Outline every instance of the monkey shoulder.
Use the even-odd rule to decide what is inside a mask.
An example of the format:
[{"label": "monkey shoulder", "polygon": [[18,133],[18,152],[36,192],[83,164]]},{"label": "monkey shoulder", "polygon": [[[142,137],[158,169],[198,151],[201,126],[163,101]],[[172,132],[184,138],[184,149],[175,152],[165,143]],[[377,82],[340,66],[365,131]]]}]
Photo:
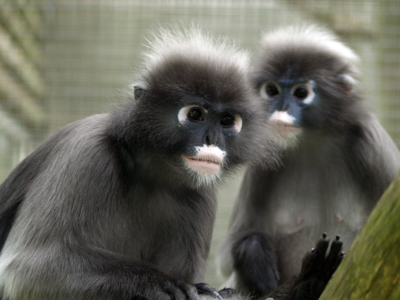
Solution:
[{"label": "monkey shoulder", "polygon": [[[72,123],[53,134],[43,142],[30,154],[22,161],[18,165],[0,187],[0,201],[5,201],[12,202],[14,198],[20,202],[29,192],[34,185],[36,189],[46,186],[44,181],[51,181],[57,185],[65,183],[71,184],[68,179],[77,178],[88,170],[87,165],[96,161],[96,155],[103,158],[98,157],[97,160],[105,164],[103,159],[107,157],[104,145],[102,144],[103,136],[105,136],[106,129],[109,118],[109,115],[96,115]],[[70,172],[73,176],[63,176]]]},{"label": "monkey shoulder", "polygon": [[394,142],[375,116],[370,114],[363,121],[356,125],[352,126],[345,137],[342,149],[342,154],[345,158],[350,170],[367,197],[377,201],[383,192],[400,170],[400,153]]},{"label": "monkey shoulder", "polygon": [[63,128],[48,139],[41,147],[50,147],[51,151],[49,159],[55,163],[65,165],[70,171],[74,172],[73,167],[79,168],[80,172],[91,171],[89,166],[98,167],[100,172],[105,171],[107,166],[112,167],[111,163],[117,154],[116,148],[109,134],[110,119],[110,115],[105,114],[94,115],[70,124]]},{"label": "monkey shoulder", "polygon": [[[25,188],[24,201],[32,202],[41,204],[45,198],[51,204],[75,201],[79,203],[82,198],[96,202],[96,199],[118,197],[120,188],[118,165],[118,159],[116,152],[110,144],[107,132],[109,119],[109,114],[91,116],[68,125],[51,136],[45,141],[15,169],[16,176],[12,175],[10,186],[15,186],[23,184],[25,174],[31,174]],[[115,195],[110,194],[113,190]]]}]

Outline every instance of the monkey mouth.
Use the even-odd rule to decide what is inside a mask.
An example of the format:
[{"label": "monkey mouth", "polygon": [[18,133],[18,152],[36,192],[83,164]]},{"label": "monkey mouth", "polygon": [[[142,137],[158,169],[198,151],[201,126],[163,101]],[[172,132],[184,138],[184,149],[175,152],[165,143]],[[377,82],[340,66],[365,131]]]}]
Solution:
[{"label": "monkey mouth", "polygon": [[272,127],[278,136],[285,139],[290,138],[297,135],[301,130],[301,127],[298,126],[291,123],[286,122],[279,120],[270,120],[271,127]]},{"label": "monkey mouth", "polygon": [[217,156],[209,155],[204,156],[204,155],[189,156],[183,155],[184,160],[187,166],[198,173],[204,175],[211,175],[215,174],[219,172],[221,168],[222,162],[221,158]]},{"label": "monkey mouth", "polygon": [[281,120],[270,120],[270,123],[274,125],[275,126],[289,127],[296,128],[300,128],[299,126],[295,125],[292,123],[285,122]]}]

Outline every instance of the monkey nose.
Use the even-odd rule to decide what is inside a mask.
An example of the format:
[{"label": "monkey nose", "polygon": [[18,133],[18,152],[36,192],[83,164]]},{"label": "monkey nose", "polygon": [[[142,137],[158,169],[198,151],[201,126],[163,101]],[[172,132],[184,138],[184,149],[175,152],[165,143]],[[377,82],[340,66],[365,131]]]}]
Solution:
[{"label": "monkey nose", "polygon": [[207,134],[205,137],[205,143],[207,146],[216,145],[218,141],[218,136],[217,134],[213,135]]}]

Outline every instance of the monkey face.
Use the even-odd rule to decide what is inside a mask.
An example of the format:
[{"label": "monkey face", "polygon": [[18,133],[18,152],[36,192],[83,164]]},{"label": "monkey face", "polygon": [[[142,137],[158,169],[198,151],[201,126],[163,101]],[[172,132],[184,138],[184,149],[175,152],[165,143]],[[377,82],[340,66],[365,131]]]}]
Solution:
[{"label": "monkey face", "polygon": [[275,132],[278,141],[285,146],[295,146],[301,140],[318,137],[322,134],[340,131],[349,118],[353,101],[357,101],[352,89],[354,82],[352,75],[357,73],[357,64],[358,58],[355,53],[340,41],[330,32],[324,29],[313,26],[296,26],[275,30],[265,35],[262,40],[262,51],[252,70],[251,74],[254,86],[263,100],[268,104],[268,108],[271,114],[269,121]]},{"label": "monkey face", "polygon": [[[354,84],[354,80],[351,76],[345,75],[320,68],[318,76],[310,74],[306,76],[297,76],[298,72],[293,66],[288,66],[282,76],[262,77],[260,81],[256,85],[259,94],[262,100],[267,104],[270,115],[268,122],[271,126],[274,135],[280,144],[285,147],[290,147],[296,145],[300,139],[303,140],[308,137],[317,136],[320,134],[341,130],[346,122],[347,116],[356,98],[352,96],[352,88]],[[303,64],[297,63],[297,69],[306,69]]]},{"label": "monkey face", "polygon": [[[250,160],[255,153],[254,136],[260,134],[261,116],[261,103],[256,97],[250,88],[237,91],[231,88],[224,92],[222,88],[214,84],[214,80],[208,85],[203,85],[201,91],[186,85],[184,91],[178,89],[170,97],[164,85],[155,86],[145,89],[138,87],[135,96],[139,106],[137,118],[141,118],[148,125],[140,128],[141,144],[157,157],[159,169],[163,168],[169,176],[180,182],[197,185],[205,185],[216,184],[224,173],[233,171],[236,166]],[[151,106],[151,110],[143,108]]]},{"label": "monkey face", "polygon": [[[139,146],[148,159],[150,156],[162,176],[168,177],[167,180],[191,186],[206,183],[216,183],[222,175],[245,163],[258,163],[270,145],[264,136],[267,129],[263,104],[254,92],[248,77],[248,56],[241,53],[235,54],[230,51],[221,51],[220,46],[205,47],[196,41],[187,49],[179,43],[175,46],[168,44],[162,44],[169,49],[166,54],[159,55],[157,51],[149,56],[150,62],[140,75],[139,80],[140,84],[134,86],[135,107],[132,111],[133,128],[135,144]],[[185,37],[183,44],[187,44],[194,37]],[[143,159],[137,163],[143,164]],[[226,49],[223,42],[222,49]]]},{"label": "monkey face", "polygon": [[259,84],[259,94],[262,99],[268,103],[270,112],[269,122],[273,128],[277,137],[287,142],[289,142],[298,138],[302,131],[304,111],[315,105],[316,96],[315,89],[316,83],[312,80],[288,79],[280,79],[278,80],[268,80]]},{"label": "monkey face", "polygon": [[188,105],[183,107],[179,110],[178,117],[179,126],[186,131],[191,132],[190,146],[185,149],[182,157],[186,167],[202,176],[217,175],[220,173],[226,155],[225,146],[225,139],[235,137],[241,131],[242,125],[242,118],[238,113],[210,110],[198,105]]}]

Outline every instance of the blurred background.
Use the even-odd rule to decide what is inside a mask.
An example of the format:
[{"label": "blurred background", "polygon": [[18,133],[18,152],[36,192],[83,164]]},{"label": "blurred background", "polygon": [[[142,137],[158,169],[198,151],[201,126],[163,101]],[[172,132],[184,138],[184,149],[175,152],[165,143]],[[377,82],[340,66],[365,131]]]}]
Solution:
[{"label": "blurred background", "polygon": [[[400,0],[203,0],[195,1],[173,0],[0,0],[0,183],[4,180],[12,169],[43,140],[52,133],[69,123],[89,115],[111,111],[116,103],[123,101],[122,92],[128,87],[139,58],[138,54],[145,49],[143,45],[150,31],[161,26],[179,24],[184,27],[194,23],[218,35],[228,36],[241,46],[256,55],[261,34],[276,27],[302,22],[317,22],[334,30],[362,59],[362,74],[359,79],[361,90],[364,94],[367,102],[396,143],[400,145],[400,45]],[[224,281],[216,275],[215,254],[218,243],[227,231],[231,209],[240,185],[240,173],[225,183],[219,192],[219,209],[215,228],[206,281],[217,287]]]}]

